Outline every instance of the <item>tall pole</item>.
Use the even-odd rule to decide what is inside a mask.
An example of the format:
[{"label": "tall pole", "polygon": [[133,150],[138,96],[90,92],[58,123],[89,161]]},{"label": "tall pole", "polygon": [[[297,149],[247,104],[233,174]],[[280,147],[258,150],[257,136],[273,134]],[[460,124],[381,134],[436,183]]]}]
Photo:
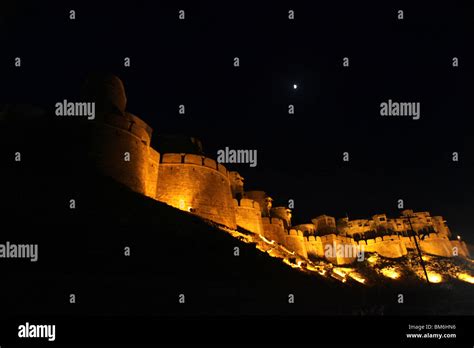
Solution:
[{"label": "tall pole", "polygon": [[420,258],[420,262],[422,266],[426,279],[428,284],[430,284],[430,283],[424,261],[422,258],[421,250],[420,249],[417,241],[417,237],[415,232],[412,226],[410,218],[412,216],[407,215],[408,220],[414,239],[417,251]]}]

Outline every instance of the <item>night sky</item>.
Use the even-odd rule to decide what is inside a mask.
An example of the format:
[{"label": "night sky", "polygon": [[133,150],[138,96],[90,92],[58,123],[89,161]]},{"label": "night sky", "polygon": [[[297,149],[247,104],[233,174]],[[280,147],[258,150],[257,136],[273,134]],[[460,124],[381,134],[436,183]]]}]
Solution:
[{"label": "night sky", "polygon": [[[201,2],[160,2],[138,1],[85,4],[65,2],[30,5],[5,0],[0,6],[0,104],[27,103],[51,109],[57,101],[78,99],[84,76],[93,71],[113,72],[124,81],[128,97],[128,111],[142,118],[154,129],[154,134],[186,134],[202,140],[206,154],[216,159],[216,151],[227,146],[234,149],[257,149],[259,165],[251,169],[248,164],[228,165],[229,169],[239,171],[246,179],[245,188],[264,190],[275,199],[275,205],[286,205],[289,199],[295,200],[294,223],[303,223],[323,213],[338,217],[365,218],[377,213],[398,216],[397,199],[404,199],[406,208],[445,216],[453,232],[473,243],[474,184],[474,146],[472,126],[474,81],[474,63],[472,47],[474,40],[474,3],[469,1],[419,2],[385,1],[381,4],[361,4],[347,1],[316,5],[311,2]],[[421,119],[415,121],[408,117],[380,117],[380,103],[389,100],[421,103]],[[22,68],[14,68],[14,57],[22,57]],[[123,57],[131,57],[131,68],[123,67]],[[342,67],[342,57],[350,57],[350,67]],[[178,114],[178,104],[186,105],[186,115]],[[452,151],[459,152],[460,162],[451,161]],[[186,20],[178,20],[179,9],[186,10]],[[341,161],[344,150],[350,153],[350,162]],[[288,104],[295,104],[295,115],[288,115]],[[240,57],[240,68],[233,67],[233,57]],[[459,57],[459,68],[452,67],[452,57]],[[295,21],[288,20],[289,9],[295,10]],[[69,20],[70,9],[76,10],[76,20]],[[404,10],[404,20],[397,20],[398,9]]]}]

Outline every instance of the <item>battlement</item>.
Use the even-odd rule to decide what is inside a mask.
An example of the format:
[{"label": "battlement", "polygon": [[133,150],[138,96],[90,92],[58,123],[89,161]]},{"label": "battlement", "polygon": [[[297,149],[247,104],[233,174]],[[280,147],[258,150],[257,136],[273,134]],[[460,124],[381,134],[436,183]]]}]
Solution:
[{"label": "battlement", "polygon": [[284,222],[282,219],[275,217],[262,217],[262,222],[265,224],[277,226],[282,228],[283,230],[284,226]]},{"label": "battlement", "polygon": [[249,199],[243,198],[239,200],[233,198],[233,202],[235,209],[236,221],[237,225],[252,232],[262,235],[264,235],[264,230],[261,216],[260,205],[256,201]]},{"label": "battlement", "polygon": [[403,237],[402,237],[398,235],[385,235],[385,236],[368,239],[363,239],[356,242],[357,244],[362,245],[370,245],[378,243],[385,241],[398,241],[403,240]]},{"label": "battlement", "polygon": [[[233,201],[228,173],[225,167],[219,164],[215,161],[202,155],[182,153],[166,153],[161,156],[156,193],[156,199],[163,202],[180,209],[188,211],[205,218],[224,225],[230,228],[236,228],[236,209]],[[256,210],[255,215],[259,215]]]},{"label": "battlement", "polygon": [[324,235],[320,237],[321,242],[324,243],[332,243],[333,241],[337,241],[337,242],[346,244],[350,244],[354,243],[354,240],[351,238],[339,235],[333,234],[327,234],[329,235]]},{"label": "battlement", "polygon": [[201,155],[180,153],[166,153],[162,155],[160,163],[163,164],[185,164],[194,165],[206,167],[215,170],[221,174],[228,178],[229,175],[227,170],[222,164],[218,163],[214,160]]},{"label": "battlement", "polygon": [[259,203],[251,199],[243,198],[239,200],[233,198],[234,206],[239,207],[243,207],[248,208],[255,209],[260,211],[260,207]]},{"label": "battlement", "polygon": [[315,236],[311,235],[312,236],[308,236],[307,239],[310,242],[321,242],[321,238],[319,236]]},{"label": "battlement", "polygon": [[304,237],[303,231],[302,231],[295,229],[290,229],[288,234],[291,236],[295,236]]}]

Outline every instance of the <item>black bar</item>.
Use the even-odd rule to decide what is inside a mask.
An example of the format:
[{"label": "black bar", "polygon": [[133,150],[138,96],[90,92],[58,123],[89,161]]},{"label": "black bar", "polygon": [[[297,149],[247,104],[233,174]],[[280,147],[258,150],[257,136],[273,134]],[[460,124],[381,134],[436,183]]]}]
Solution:
[{"label": "black bar", "polygon": [[[13,318],[0,321],[0,346],[11,344],[26,344],[51,343],[45,338],[18,338],[18,326],[26,323],[35,324],[55,324],[56,328],[55,344],[135,344],[158,343],[188,344],[229,343],[280,344],[300,344],[323,343],[332,345],[343,344],[413,344],[420,345],[449,344],[472,344],[473,340],[472,330],[474,321],[472,316],[388,317],[365,316],[360,317],[352,316],[317,317],[313,316],[270,316],[206,317],[138,317],[134,318],[104,317],[80,317],[76,318],[46,317]],[[457,338],[408,338],[407,334],[455,334]],[[456,326],[449,328],[435,328],[435,325]],[[425,327],[421,329],[409,329],[409,325]],[[431,329],[427,329],[426,325],[432,325]]]}]

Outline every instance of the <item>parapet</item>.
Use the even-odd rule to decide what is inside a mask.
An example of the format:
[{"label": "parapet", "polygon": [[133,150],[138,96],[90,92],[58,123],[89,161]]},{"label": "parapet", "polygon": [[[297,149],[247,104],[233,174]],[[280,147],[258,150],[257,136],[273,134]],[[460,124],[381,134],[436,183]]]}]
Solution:
[{"label": "parapet", "polygon": [[292,236],[304,237],[304,235],[302,231],[295,229],[290,229],[289,231],[289,235]]},{"label": "parapet", "polygon": [[239,200],[235,199],[233,199],[234,205],[237,207],[242,207],[249,208],[253,209],[260,210],[260,206],[258,202],[255,201],[250,199],[243,198]]},{"label": "parapet", "polygon": [[308,242],[317,242],[321,243],[321,237],[317,236],[309,236],[308,238]]},{"label": "parapet", "polygon": [[262,221],[264,225],[265,224],[275,225],[279,227],[284,228],[284,221],[279,218],[273,217],[262,217]]},{"label": "parapet", "polygon": [[272,199],[263,191],[248,191],[244,193],[244,197],[257,201],[260,205],[261,211],[263,216],[267,217],[270,216],[270,210],[272,206]]},{"label": "parapet", "polygon": [[196,165],[206,167],[215,170],[221,174],[228,178],[228,171],[223,165],[219,164],[214,160],[201,155],[180,153],[167,153],[162,155],[161,159],[161,163],[166,164],[181,164]]},{"label": "parapet", "polygon": [[182,163],[184,162],[183,158],[183,154],[168,153],[166,154],[162,154],[162,156],[160,162],[161,163]]}]

